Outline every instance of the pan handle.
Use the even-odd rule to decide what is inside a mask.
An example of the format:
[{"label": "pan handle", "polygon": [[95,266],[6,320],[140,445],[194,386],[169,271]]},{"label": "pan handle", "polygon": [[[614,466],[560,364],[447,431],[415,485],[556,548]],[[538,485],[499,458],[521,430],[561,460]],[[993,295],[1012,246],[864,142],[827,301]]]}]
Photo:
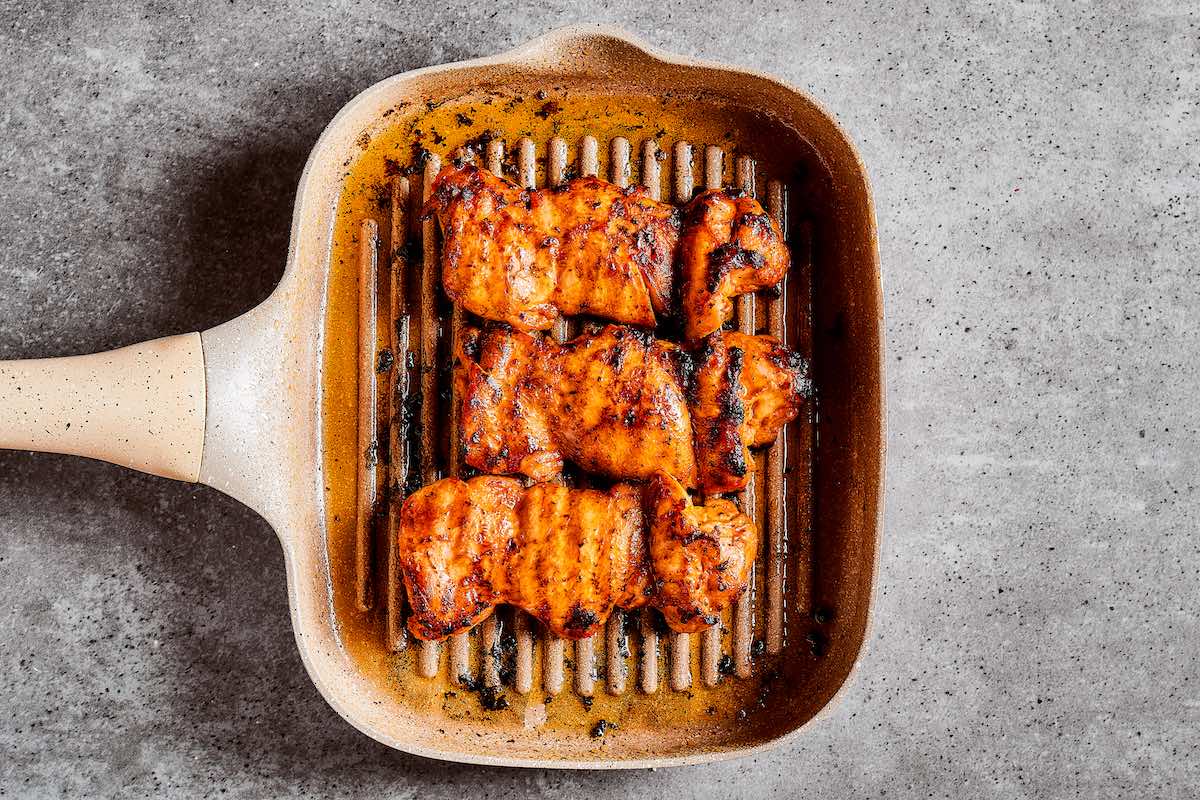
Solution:
[{"label": "pan handle", "polygon": [[18,449],[79,455],[108,461],[157,475],[193,482],[199,479],[205,432],[206,400],[204,359],[200,333],[191,333],[163,338],[97,354],[57,358],[0,361],[0,449]]}]

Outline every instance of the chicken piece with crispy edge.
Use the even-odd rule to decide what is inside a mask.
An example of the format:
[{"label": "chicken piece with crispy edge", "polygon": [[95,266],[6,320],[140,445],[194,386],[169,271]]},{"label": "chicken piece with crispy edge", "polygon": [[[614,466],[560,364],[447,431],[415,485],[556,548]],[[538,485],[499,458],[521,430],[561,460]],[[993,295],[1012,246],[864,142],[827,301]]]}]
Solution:
[{"label": "chicken piece with crispy edge", "polygon": [[608,491],[569,488],[552,484],[537,484],[528,489],[517,508],[517,545],[507,565],[506,601],[527,611],[557,635],[571,639],[585,638],[599,631],[615,607],[632,608],[642,605],[649,585],[640,490],[622,483]]},{"label": "chicken piece with crispy edge", "polygon": [[757,547],[755,525],[728,500],[714,499],[694,507],[682,485],[661,471],[644,488],[620,483],[606,491],[539,484],[524,490],[514,479],[478,476],[467,481],[449,477],[417,491],[402,503],[398,536],[401,572],[413,611],[407,626],[417,639],[435,641],[469,629],[502,602],[518,606],[540,620],[553,634],[574,640],[596,634],[615,608],[629,610],[648,605],[661,609],[669,626],[680,632],[695,632],[718,621],[722,612],[745,590]]},{"label": "chicken piece with crispy edge", "polygon": [[536,481],[550,480],[562,470],[563,458],[551,430],[549,410],[558,381],[547,382],[543,376],[544,365],[556,357],[557,345],[545,338],[514,332],[503,326],[484,330],[464,328],[459,340],[453,375],[459,400],[462,458],[468,465],[490,474],[524,474]]},{"label": "chicken piece with crispy edge", "polygon": [[621,479],[647,479],[657,470],[664,470],[690,484],[696,479],[691,420],[682,383],[679,348],[654,338],[649,334],[629,327],[608,325],[597,334],[579,336],[559,347],[556,372],[550,377],[558,386],[551,405],[551,425],[565,457],[588,472]]},{"label": "chicken piece with crispy edge", "polygon": [[478,476],[466,481],[449,477],[417,491],[402,503],[398,539],[401,572],[412,610],[407,627],[420,640],[438,640],[468,629],[488,616],[499,602],[517,605],[543,622],[555,635],[573,639],[588,637],[599,629],[615,607],[634,608],[644,605],[650,583],[646,559],[645,530],[640,489],[621,483],[607,491],[540,484],[525,490],[516,479]]},{"label": "chicken piece with crispy edge", "polygon": [[685,335],[688,340],[698,340],[720,329],[733,316],[733,297],[776,285],[785,276],[790,264],[790,256],[778,224],[753,197],[746,194],[730,194],[720,190],[711,190],[698,195],[688,206],[684,214],[684,227],[679,247],[681,283],[679,301]]},{"label": "chicken piece with crispy edge", "polygon": [[398,536],[399,562],[412,612],[407,623],[410,631],[419,639],[436,640],[469,628],[488,616],[504,596],[503,568],[514,547],[517,527],[516,507],[524,492],[522,484],[514,478],[481,476],[466,482],[456,479],[441,480],[409,496],[401,506]]},{"label": "chicken piece with crispy edge", "polygon": [[722,334],[723,343],[731,350],[738,347],[743,354],[740,382],[744,388],[745,434],[743,441],[752,447],[772,444],[781,428],[796,418],[801,408],[812,393],[808,362],[799,352],[787,349],[775,337],[764,335],[749,335],[734,331],[727,331]]},{"label": "chicken piece with crispy edge", "polygon": [[690,485],[696,481],[691,422],[681,380],[678,349],[629,327],[611,326],[560,345],[549,339],[494,326],[481,332],[469,328],[464,334],[455,369],[460,406],[463,460],[474,468],[491,473],[524,474],[540,482],[558,475],[565,458],[589,471],[616,479],[648,479],[656,469],[664,469]]},{"label": "chicken piece with crispy edge", "polygon": [[707,495],[738,491],[748,484],[754,464],[749,448],[773,443],[780,429],[796,417],[811,391],[806,361],[799,354],[783,347],[775,337],[750,335],[727,331],[710,334],[701,341],[694,352],[688,384],[688,399],[695,439],[698,485]]},{"label": "chicken piece with crispy edge", "polygon": [[628,328],[614,325],[561,344],[496,325],[485,330],[465,329],[454,372],[460,400],[463,460],[472,467],[493,474],[523,474],[537,481],[549,480],[561,471],[564,459],[611,479],[647,479],[660,468],[689,487],[697,486],[709,494],[737,491],[749,482],[752,463],[747,448],[772,442],[781,427],[796,416],[809,392],[806,361],[771,337],[725,332],[709,335],[692,354]]},{"label": "chicken piece with crispy edge", "polygon": [[650,558],[654,584],[653,605],[661,610],[670,628],[678,632],[694,633],[718,623],[722,612],[746,589],[758,546],[756,529],[753,523],[731,500],[710,497],[703,505],[693,505],[684,487],[665,473],[658,473],[647,486],[646,508],[650,523]]},{"label": "chicken piece with crispy edge", "polygon": [[527,191],[490,172],[471,165],[443,168],[434,182],[425,213],[436,213],[442,233],[442,280],[447,295],[468,310],[485,317],[506,321],[518,328],[526,330],[550,328],[558,314],[551,300],[557,281],[557,242],[544,230],[554,214],[542,193]]},{"label": "chicken piece with crispy edge", "polygon": [[545,191],[553,211],[552,232],[560,240],[558,281],[552,301],[564,315],[585,314],[642,326],[654,326],[657,315],[666,315],[670,309],[674,262],[679,238],[680,214],[672,205],[656,201],[640,186],[621,187],[594,177],[583,177]]},{"label": "chicken piece with crispy edge", "polygon": [[507,323],[522,331],[549,329],[560,314],[586,314],[640,326],[654,326],[657,314],[667,314],[671,300],[673,267],[679,238],[680,216],[676,207],[652,199],[643,187],[622,188],[594,177],[579,178],[556,187],[527,191],[484,169],[468,164],[444,168],[436,177],[425,213],[436,214],[443,234],[442,283],[449,298],[480,317]]}]

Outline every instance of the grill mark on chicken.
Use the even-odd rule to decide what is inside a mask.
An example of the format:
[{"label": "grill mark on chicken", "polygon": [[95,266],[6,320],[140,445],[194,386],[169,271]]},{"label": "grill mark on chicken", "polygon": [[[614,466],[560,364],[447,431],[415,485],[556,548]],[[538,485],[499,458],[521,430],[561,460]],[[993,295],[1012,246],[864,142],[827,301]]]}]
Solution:
[{"label": "grill mark on chicken", "polygon": [[515,604],[540,620],[554,635],[581,640],[599,631],[615,608],[630,610],[649,604],[660,609],[674,630],[693,631],[711,623],[745,588],[757,545],[754,525],[727,500],[709,500],[704,506],[693,506],[684,487],[665,473],[656,473],[645,489],[621,483],[606,491],[539,484],[525,490],[512,478],[478,476],[467,481],[449,477],[421,489],[402,502],[398,534],[401,571],[412,609],[408,628],[420,640],[439,640],[466,630],[488,616],[499,603]]}]

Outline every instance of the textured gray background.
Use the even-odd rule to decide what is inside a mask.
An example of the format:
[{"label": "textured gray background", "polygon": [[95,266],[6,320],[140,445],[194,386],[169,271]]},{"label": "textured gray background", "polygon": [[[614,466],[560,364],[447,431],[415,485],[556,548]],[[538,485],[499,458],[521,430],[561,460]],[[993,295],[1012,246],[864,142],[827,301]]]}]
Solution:
[{"label": "textured gray background", "polygon": [[0,1],[0,359],[68,354],[211,326],[255,305],[282,271],[292,192],[306,154],[324,124],[356,91],[400,70],[499,51],[558,24],[594,19],[620,23],[671,50],[763,68],[812,91],[855,135],[875,182],[886,295],[890,415],[887,520],[876,626],[861,672],[831,718],[785,749],[742,763],[628,774],[546,773],[448,766],[398,754],[360,736],[328,709],[305,677],[288,625],[281,552],[264,522],[219,493],[66,457],[0,452],[0,796],[127,795],[494,797],[945,796],[949,797],[1190,796],[1200,778],[1197,487],[1200,129],[1200,15],[1194,2],[994,3],[620,3],[598,10],[572,0],[540,10],[510,2],[449,11],[443,2],[221,5],[198,12],[188,3],[53,3],[40,10]]}]

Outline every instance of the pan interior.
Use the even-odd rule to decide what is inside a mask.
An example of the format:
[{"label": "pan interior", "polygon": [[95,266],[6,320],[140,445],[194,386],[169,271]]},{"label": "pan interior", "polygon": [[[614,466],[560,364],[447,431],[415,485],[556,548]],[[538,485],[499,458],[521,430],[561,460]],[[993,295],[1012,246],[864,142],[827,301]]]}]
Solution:
[{"label": "pan interior", "polygon": [[[852,165],[830,165],[805,134],[803,121],[701,88],[645,91],[596,90],[594,80],[553,78],[535,73],[504,76],[504,83],[464,82],[460,92],[433,97],[417,92],[397,100],[359,133],[346,163],[331,238],[323,342],[322,436],[330,604],[339,646],[404,736],[426,750],[534,759],[617,760],[714,753],[764,744],[812,719],[841,685],[862,643],[874,546],[874,520],[849,510],[871,477],[847,479],[861,447],[878,446],[878,410],[869,401],[878,387],[878,368],[869,345],[860,353],[845,342],[866,277],[854,274],[854,240],[867,235],[870,209],[854,211],[838,193]],[[419,165],[422,149],[446,156],[458,148],[495,137],[511,145],[525,135],[539,144],[539,186],[544,182],[546,141],[557,135],[575,147],[584,134],[601,142],[601,176],[606,175],[607,142],[615,136],[628,138],[636,155],[645,139],[655,139],[664,152],[662,175],[670,176],[673,143],[686,139],[700,151],[708,144],[726,151],[726,184],[732,184],[735,155],[755,158],[760,176],[783,180],[789,190],[788,229],[797,263],[812,268],[812,357],[819,402],[818,445],[813,453],[813,533],[788,529],[790,552],[806,551],[809,574],[788,573],[784,596],[805,592],[805,602],[788,605],[783,653],[756,655],[752,678],[725,677],[712,689],[696,680],[688,691],[673,691],[665,679],[653,696],[639,691],[635,677],[622,695],[609,695],[601,678],[590,701],[569,690],[550,698],[537,682],[526,696],[505,687],[503,708],[486,709],[479,693],[448,682],[445,668],[435,679],[417,677],[413,645],[394,653],[385,646],[383,601],[377,588],[369,611],[357,608],[355,592],[356,471],[358,466],[356,348],[359,236],[363,219],[375,219],[380,232],[381,271],[398,243],[390,241],[389,177]],[[864,385],[850,386],[838,362],[857,361],[866,367]],[[381,544],[376,546],[372,577],[376,588],[385,579]],[[808,310],[800,298],[789,299],[789,321],[806,320]],[[593,735],[601,720],[617,725],[600,738]],[[788,496],[789,510],[812,498]],[[755,614],[755,638],[761,638],[762,615]],[[790,446],[788,469],[799,465]],[[634,158],[633,181],[639,181],[638,158]],[[869,424],[852,425],[855,412]]]}]

